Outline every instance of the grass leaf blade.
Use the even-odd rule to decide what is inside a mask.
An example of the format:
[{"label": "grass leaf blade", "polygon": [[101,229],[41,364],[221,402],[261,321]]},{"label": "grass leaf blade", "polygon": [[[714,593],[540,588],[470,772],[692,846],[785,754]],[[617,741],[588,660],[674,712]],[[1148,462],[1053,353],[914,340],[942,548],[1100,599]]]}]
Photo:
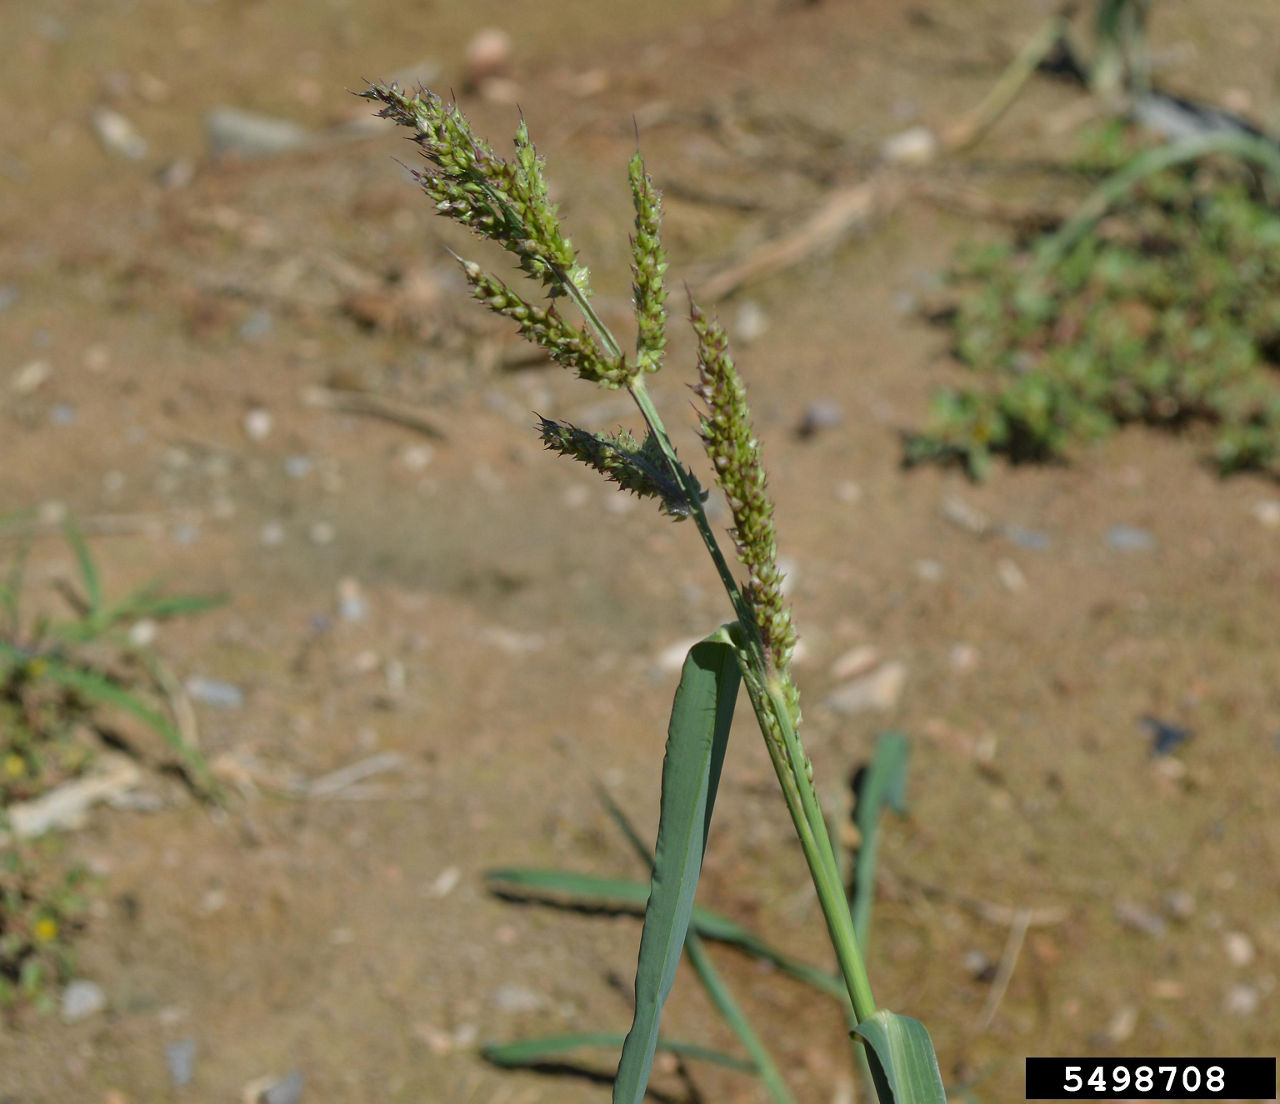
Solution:
[{"label": "grass leaf blade", "polygon": [[638,957],[635,1018],[623,1048],[613,1092],[614,1104],[641,1104],[657,1044],[661,1011],[674,979],[693,909],[693,902],[740,680],[738,658],[723,629],[690,649],[674,700],[663,767],[661,809],[653,875]]},{"label": "grass leaf blade", "polygon": [[88,604],[87,619],[95,620],[102,607],[102,597],[100,581],[96,566],[82,532],[75,521],[69,518],[64,525],[64,532],[78,563],[85,590],[85,598]]},{"label": "grass leaf blade", "polygon": [[[542,1037],[503,1044],[488,1045],[482,1048],[481,1055],[493,1064],[508,1068],[534,1065],[553,1060],[566,1052],[586,1047],[620,1049],[626,1037],[623,1033],[601,1032]],[[755,1073],[755,1067],[750,1061],[710,1048],[675,1040],[659,1040],[657,1048],[683,1057],[719,1065],[742,1072]]]},{"label": "grass leaf blade", "polygon": [[932,1042],[923,1024],[911,1018],[880,1009],[853,1029],[866,1043],[873,1076],[881,1104],[946,1104],[946,1095]]},{"label": "grass leaf blade", "polygon": [[855,932],[860,947],[866,950],[869,934],[871,910],[873,901],[881,815],[884,808],[889,807],[902,816],[906,811],[906,780],[909,755],[909,744],[906,736],[899,732],[890,731],[880,734],[873,760],[859,781],[854,818],[861,839],[853,871],[850,900]]},{"label": "grass leaf blade", "polygon": [[[648,900],[649,886],[638,881],[555,870],[512,868],[487,871],[485,877],[491,892],[523,897],[537,897],[544,903],[584,909],[612,907],[640,911]],[[721,913],[695,905],[691,915],[691,926],[702,938],[734,945],[749,955],[770,962],[783,972],[842,1002],[846,997],[845,987],[837,977],[780,951],[746,928]]]}]

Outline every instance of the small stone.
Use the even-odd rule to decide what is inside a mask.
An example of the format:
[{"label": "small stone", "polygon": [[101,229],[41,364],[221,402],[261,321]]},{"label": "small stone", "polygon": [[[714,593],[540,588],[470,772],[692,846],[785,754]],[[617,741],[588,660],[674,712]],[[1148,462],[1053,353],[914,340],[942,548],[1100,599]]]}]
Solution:
[{"label": "small stone", "polygon": [[232,154],[247,158],[267,157],[306,148],[313,143],[314,137],[310,131],[289,120],[231,107],[219,107],[208,112],[205,117],[205,131],[211,153],[216,157]]},{"label": "small stone", "polygon": [[979,651],[973,644],[966,642],[957,642],[952,645],[948,652],[948,662],[953,671],[960,673],[965,673],[971,671],[977,666],[979,658]]},{"label": "small stone", "polygon": [[1120,551],[1141,551],[1153,549],[1157,542],[1153,534],[1141,528],[1125,525],[1115,525],[1108,529],[1106,536],[1106,542],[1110,548]]},{"label": "small stone", "polygon": [[1255,954],[1254,946],[1248,935],[1242,932],[1235,931],[1224,934],[1224,945],[1228,958],[1233,965],[1239,967],[1247,966],[1253,961]]},{"label": "small stone", "polygon": [[999,579],[1006,589],[1012,593],[1021,593],[1027,589],[1027,580],[1021,569],[1013,560],[1002,558],[996,563],[996,572]]},{"label": "small stone", "polygon": [[964,968],[974,980],[988,984],[995,976],[997,966],[983,951],[974,948],[965,952],[963,958]]},{"label": "small stone", "polygon": [[1280,500],[1269,499],[1256,501],[1249,511],[1259,523],[1268,528],[1280,528]]},{"label": "small stone", "polygon": [[863,491],[860,485],[850,480],[845,480],[837,484],[835,488],[835,497],[839,502],[850,505],[855,504],[863,498]]},{"label": "small stone", "polygon": [[907,671],[906,665],[899,661],[891,661],[839,688],[827,697],[822,704],[839,715],[848,715],[871,710],[890,711],[897,706],[905,686]]},{"label": "small stone", "polygon": [[929,162],[936,156],[939,147],[938,138],[925,126],[915,126],[890,137],[882,145],[880,151],[881,158],[886,162],[910,165],[920,165]]},{"label": "small stone", "polygon": [[263,408],[255,407],[246,412],[242,421],[242,426],[245,433],[251,440],[258,442],[263,441],[271,432],[273,425],[273,418],[270,412]]},{"label": "small stone", "polygon": [[801,438],[810,438],[823,431],[837,428],[843,423],[844,414],[838,403],[827,399],[820,399],[810,403],[805,410],[796,431]]},{"label": "small stone", "polygon": [[293,455],[286,458],[284,465],[284,469],[287,476],[293,479],[303,479],[312,471],[314,465],[311,459],[304,455]]},{"label": "small stone", "polygon": [[73,1024],[86,1019],[104,1010],[108,1002],[105,993],[96,983],[83,979],[77,979],[70,982],[63,991],[61,999],[61,1017],[64,1023]]},{"label": "small stone", "polygon": [[247,341],[259,341],[270,335],[274,328],[275,321],[272,312],[264,308],[258,308],[251,312],[238,328],[238,332],[241,339]]},{"label": "small stone", "polygon": [[1245,984],[1239,984],[1231,987],[1227,992],[1223,1002],[1224,1011],[1230,1014],[1243,1016],[1250,1015],[1256,1012],[1261,1002],[1261,995],[1256,987]]},{"label": "small stone", "polygon": [[65,427],[75,423],[77,416],[76,408],[71,404],[59,401],[51,406],[49,412],[49,420],[52,425],[58,427]]},{"label": "small stone", "polygon": [[33,360],[23,365],[16,370],[10,379],[9,385],[10,389],[15,395],[22,396],[28,395],[34,392],[50,378],[53,372],[52,366],[47,360]]},{"label": "small stone", "polygon": [[1176,920],[1185,921],[1191,918],[1196,910],[1196,901],[1194,896],[1191,892],[1184,889],[1170,891],[1164,895],[1162,902],[1166,912]]},{"label": "small stone", "polygon": [[487,28],[479,31],[469,41],[465,50],[465,80],[467,85],[473,88],[493,79],[503,76],[509,68],[513,50],[512,40],[507,32],[499,28]]},{"label": "small stone", "polygon": [[159,186],[167,190],[178,190],[189,186],[195,178],[197,169],[195,161],[191,158],[179,157],[168,161],[157,170],[154,178]]},{"label": "small stone", "polygon": [[338,581],[336,589],[337,593],[339,617],[345,621],[361,621],[368,615],[368,604],[365,598],[359,581],[352,577],[345,577]]},{"label": "small stone", "polygon": [[1127,1005],[1117,1010],[1103,1031],[1107,1041],[1114,1044],[1121,1044],[1128,1040],[1133,1035],[1138,1023],[1139,1015],[1137,1006]]},{"label": "small stone", "polygon": [[300,1071],[294,1070],[281,1079],[276,1080],[259,1093],[255,1104],[298,1104],[301,1098],[303,1086],[303,1079]]},{"label": "small stone", "polygon": [[916,560],[913,566],[913,571],[917,578],[926,582],[939,582],[944,574],[943,565],[935,559],[929,558]]},{"label": "small stone", "polygon": [[109,496],[114,497],[120,494],[126,483],[126,475],[117,469],[110,469],[103,474],[102,479],[103,491]]},{"label": "small stone", "polygon": [[539,1011],[545,1007],[546,1001],[542,994],[534,990],[512,984],[508,984],[500,987],[495,991],[492,998],[493,1002],[501,1011],[512,1014],[529,1013]]},{"label": "small stone", "polygon": [[767,315],[757,301],[748,299],[740,303],[735,313],[732,330],[734,339],[739,343],[745,345],[754,342],[767,332],[770,324]]},{"label": "small stone", "polygon": [[399,461],[406,469],[412,472],[420,472],[426,469],[431,463],[435,455],[434,449],[430,445],[422,444],[407,445],[399,451]]},{"label": "small stone", "polygon": [[131,646],[139,648],[144,648],[153,644],[157,636],[158,628],[156,621],[148,618],[143,618],[134,623],[128,631],[128,639]]},{"label": "small stone", "polygon": [[881,657],[879,650],[873,645],[865,644],[850,649],[835,660],[830,669],[831,676],[838,681],[845,681],[865,674],[880,663]]},{"label": "small stone", "polygon": [[262,525],[259,534],[259,541],[265,547],[277,547],[283,544],[285,539],[285,530],[283,524],[278,521],[268,521]]},{"label": "small stone", "polygon": [[434,880],[428,888],[429,897],[443,898],[453,891],[460,881],[462,873],[460,868],[456,866],[450,866],[445,869]]},{"label": "small stone", "polygon": [[196,675],[187,678],[184,683],[187,694],[194,700],[219,708],[238,709],[244,706],[244,692],[234,685],[223,681]]},{"label": "small stone", "polygon": [[1167,979],[1158,979],[1151,984],[1150,991],[1153,997],[1160,1000],[1177,1001],[1183,1000],[1186,995],[1186,985],[1175,979],[1165,978]]},{"label": "small stone", "polygon": [[177,1087],[186,1086],[192,1080],[196,1056],[196,1042],[193,1038],[187,1037],[166,1045],[165,1050],[166,1061],[173,1084]]},{"label": "small stone", "polygon": [[949,496],[941,505],[941,513],[946,521],[976,536],[985,536],[990,533],[992,526],[991,520],[985,513],[956,496]]},{"label": "small stone", "polygon": [[1121,899],[1116,901],[1114,907],[1116,918],[1125,926],[1154,938],[1158,938],[1164,935],[1168,926],[1163,916],[1130,900]]},{"label": "small stone", "polygon": [[108,153],[131,160],[140,160],[146,157],[149,149],[148,144],[129,119],[114,109],[100,106],[91,115],[91,127],[100,144]]},{"label": "small stone", "polygon": [[336,530],[332,523],[325,521],[317,521],[308,528],[308,536],[312,543],[318,546],[325,546],[332,543],[336,535]]},{"label": "small stone", "polygon": [[1041,531],[1033,529],[1010,525],[1003,528],[1002,532],[1006,538],[1020,547],[1028,550],[1039,551],[1046,549],[1052,544],[1049,536]]},{"label": "small stone", "polygon": [[21,294],[17,286],[13,284],[0,285],[0,310],[6,309],[12,306],[20,300]]}]

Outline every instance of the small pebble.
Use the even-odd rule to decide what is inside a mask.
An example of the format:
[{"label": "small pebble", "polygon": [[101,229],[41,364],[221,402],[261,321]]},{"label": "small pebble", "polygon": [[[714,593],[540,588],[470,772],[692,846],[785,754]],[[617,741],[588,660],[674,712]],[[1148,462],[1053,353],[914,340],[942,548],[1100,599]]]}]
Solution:
[{"label": "small pebble", "polygon": [[913,566],[913,573],[921,580],[927,582],[938,582],[943,576],[943,566],[939,561],[929,558],[916,560]]},{"label": "small pebble", "polygon": [[219,107],[208,112],[205,117],[205,131],[210,150],[215,157],[232,154],[247,158],[266,157],[307,147],[315,140],[308,130],[289,120],[231,107]]},{"label": "small pebble", "polygon": [[61,999],[61,1017],[64,1023],[73,1024],[88,1018],[106,1009],[107,1000],[104,991],[94,982],[82,979],[77,979],[70,982],[63,991]]},{"label": "small pebble", "polygon": [[368,603],[364,596],[360,583],[353,577],[344,577],[337,584],[338,613],[341,620],[354,622],[363,620],[368,615]]},{"label": "small pebble", "polygon": [[1266,528],[1280,528],[1280,500],[1268,499],[1255,502],[1250,510],[1253,517]]},{"label": "small pebble", "polygon": [[273,419],[270,412],[262,408],[253,408],[245,413],[242,424],[245,433],[252,441],[263,441],[271,432],[273,425]]},{"label": "small pebble", "polygon": [[118,495],[124,488],[126,481],[126,475],[117,469],[110,469],[102,475],[102,486],[105,493],[113,497]]},{"label": "small pebble", "polygon": [[863,491],[860,485],[850,480],[845,480],[837,484],[834,492],[837,500],[842,503],[851,505],[857,503],[863,496]]},{"label": "small pebble", "polygon": [[964,673],[972,670],[977,666],[979,658],[979,651],[973,644],[965,642],[957,642],[950,647],[948,654],[948,661],[951,668],[958,673]]},{"label": "small pebble", "polygon": [[510,65],[513,49],[512,39],[507,32],[499,28],[487,28],[479,31],[470,39],[465,50],[465,82],[471,88],[506,74]]},{"label": "small pebble", "polygon": [[542,994],[530,988],[509,984],[500,987],[493,993],[492,1001],[503,1012],[515,1014],[536,1012],[544,1008],[547,1002]]},{"label": "small pebble", "polygon": [[265,308],[260,308],[255,310],[239,325],[238,332],[241,339],[247,341],[257,341],[266,338],[273,331],[275,322],[273,314]]},{"label": "small pebble", "polygon": [[822,703],[838,715],[849,715],[866,711],[890,711],[897,706],[905,686],[907,671],[906,665],[899,661],[891,661],[835,690]]},{"label": "small pebble", "polygon": [[422,444],[407,445],[399,452],[399,461],[408,471],[417,472],[425,470],[431,463],[435,454],[434,450],[430,445]]},{"label": "small pebble", "polygon": [[285,532],[283,524],[278,521],[270,521],[263,524],[259,533],[259,541],[265,547],[277,547],[283,544],[285,539]]},{"label": "small pebble", "polygon": [[1153,534],[1143,529],[1125,525],[1116,525],[1108,529],[1106,536],[1106,542],[1110,548],[1121,551],[1138,551],[1149,550],[1155,547],[1156,539]]},{"label": "small pebble", "polygon": [[20,298],[20,293],[16,285],[9,284],[0,285],[0,310],[6,309],[18,302]]},{"label": "small pebble", "polygon": [[1242,932],[1235,931],[1224,934],[1224,946],[1229,960],[1235,966],[1241,967],[1249,965],[1253,960],[1255,956],[1254,946],[1248,935]]},{"label": "small pebble", "polygon": [[108,153],[131,160],[141,160],[148,155],[148,144],[128,118],[113,109],[105,107],[97,107],[93,112],[90,120],[92,129],[99,142]]},{"label": "small pebble", "polygon": [[303,1079],[300,1071],[294,1070],[272,1084],[259,1094],[258,1100],[259,1104],[298,1104],[301,1098],[303,1086]]},{"label": "small pebble", "polygon": [[831,676],[838,681],[844,681],[864,675],[880,663],[882,655],[874,645],[865,644],[851,648],[835,660],[830,669]]},{"label": "small pebble", "polygon": [[312,460],[304,455],[291,455],[285,459],[284,467],[286,475],[294,479],[303,479],[310,473],[314,466]]},{"label": "small pebble", "polygon": [[1019,566],[1012,560],[1003,557],[996,563],[996,570],[997,576],[1004,587],[1012,593],[1021,593],[1027,589],[1027,580]]},{"label": "small pebble", "polygon": [[1104,1030],[1104,1036],[1110,1043],[1117,1044],[1124,1043],[1133,1035],[1138,1023],[1139,1015],[1137,1006],[1127,1005],[1122,1007],[1114,1014]]},{"label": "small pebble", "polygon": [[184,683],[185,690],[191,698],[204,704],[229,709],[240,709],[244,703],[244,692],[234,685],[226,682],[197,675],[187,678]]},{"label": "small pebble", "polygon": [[158,630],[157,622],[148,618],[143,618],[134,623],[128,631],[128,640],[132,646],[140,648],[146,647],[154,643]]},{"label": "small pebble", "polygon": [[1168,891],[1163,898],[1163,905],[1167,913],[1175,919],[1182,921],[1190,919],[1196,911],[1196,900],[1192,893],[1184,889]]},{"label": "small pebble", "polygon": [[187,1037],[166,1045],[165,1050],[166,1061],[173,1084],[177,1087],[186,1086],[192,1080],[196,1056],[196,1042],[193,1038]]},{"label": "small pebble", "polygon": [[174,542],[180,545],[191,545],[197,542],[199,535],[199,526],[190,522],[183,522],[174,526],[171,535]]},{"label": "small pebble", "polygon": [[49,361],[37,359],[26,363],[17,369],[10,379],[9,385],[10,389],[15,395],[24,396],[33,393],[49,379],[54,371]]},{"label": "small pebble", "polygon": [[942,515],[948,522],[976,536],[987,536],[991,530],[992,526],[990,519],[985,513],[956,496],[949,496],[940,507]]},{"label": "small pebble", "polygon": [[1012,525],[1003,527],[1003,535],[1010,541],[1027,550],[1040,551],[1048,548],[1051,543],[1050,537],[1041,531]]},{"label": "small pebble", "polygon": [[318,546],[324,546],[332,543],[336,535],[336,530],[332,523],[325,521],[316,521],[308,528],[308,536],[312,543]]},{"label": "small pebble", "polygon": [[812,402],[807,406],[797,427],[796,433],[803,438],[810,438],[823,431],[838,428],[843,422],[843,412],[839,404],[831,400],[821,399]]},{"label": "small pebble", "polygon": [[1163,916],[1133,901],[1121,899],[1115,902],[1114,907],[1116,918],[1125,926],[1154,938],[1158,938],[1164,935],[1169,925]]},{"label": "small pebble", "polygon": [[1250,1015],[1256,1012],[1261,1002],[1261,995],[1255,987],[1244,984],[1232,986],[1226,993],[1223,1004],[1224,1011],[1230,1014],[1243,1016]]},{"label": "small pebble", "polygon": [[939,147],[938,138],[925,126],[915,126],[890,137],[881,145],[880,154],[882,159],[891,163],[914,165],[926,164],[936,156]]},{"label": "small pebble", "polygon": [[736,341],[744,345],[752,343],[767,332],[770,324],[767,315],[757,301],[748,299],[740,303],[735,313],[733,327],[733,335]]},{"label": "small pebble", "polygon": [[457,886],[461,879],[461,869],[456,866],[449,866],[434,879],[428,890],[430,896],[440,898],[447,896]]}]

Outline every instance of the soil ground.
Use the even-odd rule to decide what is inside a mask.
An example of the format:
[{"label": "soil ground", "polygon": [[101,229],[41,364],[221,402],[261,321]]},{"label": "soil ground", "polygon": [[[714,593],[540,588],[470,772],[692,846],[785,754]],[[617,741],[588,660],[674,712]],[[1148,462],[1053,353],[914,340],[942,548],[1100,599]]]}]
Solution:
[{"label": "soil ground", "polygon": [[[77,970],[107,992],[108,1011],[79,1024],[23,1015],[0,1029],[0,1101],[237,1101],[254,1079],[300,1070],[306,1101],[588,1102],[607,1099],[608,1056],[585,1056],[602,1079],[496,1071],[477,1056],[481,1042],[626,1025],[638,923],[502,902],[485,892],[483,871],[513,864],[638,873],[592,790],[597,780],[651,833],[674,672],[659,657],[728,614],[695,536],[538,448],[531,411],[602,428],[631,418],[624,402],[544,366],[508,370],[519,343],[468,305],[444,245],[486,256],[434,216],[396,162],[414,151],[388,132],[258,161],[205,157],[202,117],[219,104],[264,111],[321,129],[366,113],[344,90],[433,58],[438,88],[462,87],[464,45],[481,26],[501,24],[515,41],[509,85],[461,101],[501,148],[523,109],[607,314],[626,324],[627,161],[639,126],[647,162],[666,195],[673,280],[797,222],[830,188],[865,176],[884,138],[919,122],[942,126],[978,100],[1044,13],[1022,2],[609,4],[136,2],[5,6],[0,154],[0,412],[4,465],[0,512],[61,502],[85,523],[112,590],[157,577],[174,590],[227,593],[224,609],[161,627],[157,645],[177,671],[238,685],[241,708],[198,705],[202,747],[237,792],[217,814],[156,774],[160,812],[99,811],[69,846],[102,876]],[[838,809],[847,776],[889,726],[911,736],[910,816],[887,824],[870,961],[879,1000],[929,1025],[949,1088],[984,1101],[1021,1099],[1024,1055],[1275,1054],[1280,1046],[1280,640],[1280,530],[1262,523],[1278,489],[1257,477],[1219,481],[1204,467],[1205,441],[1131,430],[1055,469],[1001,468],[977,488],[953,472],[901,469],[898,439],[947,373],[944,336],[915,312],[956,243],[1006,230],[911,198],[853,243],[722,302],[759,422],[804,651],[805,733],[824,795]],[[826,962],[821,921],[759,738],[743,714],[730,751],[701,897],[796,954]],[[1157,5],[1152,44],[1170,86],[1277,124],[1279,12],[1269,0]],[[974,153],[911,171],[919,178],[1038,202],[1062,195],[1063,121],[1082,110],[1079,92],[1038,80]],[[837,1008],[728,951],[716,953],[805,1103],[850,1100],[855,1084]],[[889,712],[841,716],[823,707],[838,659],[862,644],[906,668],[905,692]],[[655,397],[694,458],[689,339],[678,323]],[[664,1067],[654,1086],[672,1100],[763,1100],[739,1075]],[[445,436],[303,402],[319,385],[424,410]],[[683,973],[668,1011],[670,1034],[731,1048],[733,1040]],[[398,770],[325,800],[289,788],[382,751],[400,754]],[[100,104],[131,118],[150,145],[137,163],[103,152],[89,126]],[[32,584],[48,592],[74,565],[52,525],[39,536]],[[1173,756],[1153,756],[1144,714],[1192,728]],[[991,977],[1022,918],[1030,924],[995,1012]],[[843,422],[805,439],[794,430],[814,401],[839,405]],[[192,1082],[172,1085],[164,1045],[195,1040]],[[184,157],[196,171],[185,187],[164,186],[155,173]],[[29,395],[9,385],[35,359],[52,371]],[[954,524],[956,498],[988,517],[981,533]],[[1116,525],[1149,533],[1144,548],[1115,547]],[[265,436],[244,432],[250,410],[271,415]]]}]

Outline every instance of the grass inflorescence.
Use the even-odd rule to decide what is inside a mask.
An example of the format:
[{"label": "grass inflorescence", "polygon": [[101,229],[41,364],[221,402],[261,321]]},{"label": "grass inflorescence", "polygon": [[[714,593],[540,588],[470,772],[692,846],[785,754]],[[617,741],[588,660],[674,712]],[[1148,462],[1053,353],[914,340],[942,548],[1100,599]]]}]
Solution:
[{"label": "grass inflorescence", "polygon": [[[771,499],[743,383],[720,324],[691,303],[692,325],[698,348],[696,392],[706,406],[699,419],[702,441],[732,516],[731,536],[746,576],[741,582],[729,566],[703,506],[706,494],[691,470],[680,460],[645,383],[648,376],[663,367],[667,342],[666,256],[661,243],[661,197],[637,152],[627,173],[635,217],[630,246],[636,350],[629,355],[593,307],[589,278],[550,201],[542,164],[522,119],[516,133],[514,159],[503,159],[475,133],[459,107],[422,88],[410,95],[393,85],[372,84],[363,96],[380,104],[380,114],[410,129],[427,166],[412,173],[439,213],[516,256],[520,268],[546,301],[526,297],[473,261],[459,258],[467,284],[483,306],[515,322],[522,336],[581,378],[630,395],[645,426],[643,434],[598,432],[539,416],[537,428],[546,448],[586,464],[631,493],[657,499],[664,513],[693,523],[721,579],[735,619],[689,650],[673,705],[663,768],[659,830],[637,968],[635,1017],[621,1049],[613,1100],[639,1104],[660,1039],[657,1026],[682,953],[699,958],[692,903],[738,689],[745,686],[805,856],[836,956],[854,1037],[867,1047],[877,1093],[884,1104],[940,1103],[945,1097],[929,1037],[918,1021],[877,1010],[854,929],[843,879],[813,781],[813,768],[799,737],[800,699],[790,668],[797,638],[782,587]],[[790,1100],[777,1071],[748,1030],[738,1034],[754,1057],[754,1068],[776,1101]],[[726,1018],[735,1018],[730,1001],[713,998]],[[567,304],[582,320],[574,323],[562,313]]]}]

